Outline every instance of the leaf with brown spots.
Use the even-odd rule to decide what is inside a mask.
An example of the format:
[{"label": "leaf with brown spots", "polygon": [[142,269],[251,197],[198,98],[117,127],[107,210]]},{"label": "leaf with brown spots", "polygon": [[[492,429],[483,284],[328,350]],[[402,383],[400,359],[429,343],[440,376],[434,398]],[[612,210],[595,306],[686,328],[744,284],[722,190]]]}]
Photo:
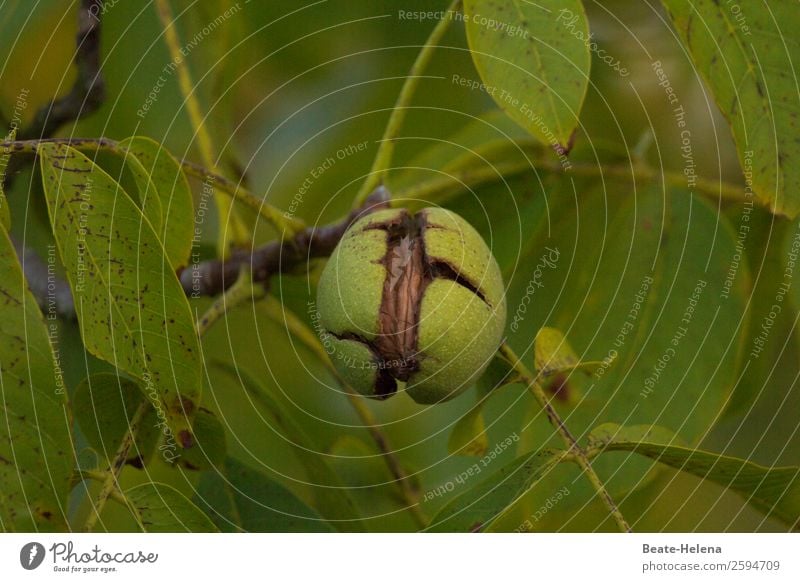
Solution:
[{"label": "leaf with brown spots", "polygon": [[4,229],[0,226],[0,531],[62,531],[66,529],[66,508],[74,457],[66,395],[61,369],[57,366],[48,336],[47,324],[27,286],[11,242]]},{"label": "leaf with brown spots", "polygon": [[192,195],[187,179],[180,165],[170,153],[157,142],[145,136],[134,136],[119,142],[119,147],[127,151],[125,159],[132,171],[139,191],[140,201],[143,211],[155,229],[172,265],[175,269],[188,265],[194,231],[194,213]]},{"label": "leaf with brown spots", "polygon": [[661,0],[664,5],[696,68],[708,85],[715,101],[731,126],[740,161],[752,180],[752,189],[773,211],[793,218],[800,214],[800,141],[796,138],[800,132],[800,93],[798,89],[797,68],[800,63],[800,44],[795,33],[800,23],[800,13],[796,0],[774,0],[733,4],[714,0]]},{"label": "leaf with brown spots", "polygon": [[217,528],[205,514],[185,496],[179,491],[164,483],[149,482],[134,487],[125,491],[125,495],[130,505],[134,518],[142,530],[146,532],[172,533],[177,532],[206,533],[217,532]]},{"label": "leaf with brown spots", "polygon": [[202,377],[197,334],[188,302],[153,226],[119,184],[79,151],[61,144],[42,144],[39,149],[45,195],[56,243],[71,286],[82,337],[87,351],[141,380],[140,385],[157,408],[162,408],[176,440],[185,446],[191,444],[191,420],[200,398]]}]

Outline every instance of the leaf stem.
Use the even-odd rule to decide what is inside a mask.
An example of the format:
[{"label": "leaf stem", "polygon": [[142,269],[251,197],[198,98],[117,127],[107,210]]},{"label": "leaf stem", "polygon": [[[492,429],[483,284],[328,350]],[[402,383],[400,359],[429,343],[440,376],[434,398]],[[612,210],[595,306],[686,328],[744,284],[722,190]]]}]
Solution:
[{"label": "leaf stem", "polygon": [[254,284],[249,270],[246,266],[242,265],[239,276],[234,284],[218,297],[199,319],[196,324],[198,335],[203,336],[213,324],[223,317],[228,311],[237,306],[248,301],[254,301],[263,297],[267,293],[262,285]]},{"label": "leaf stem", "polygon": [[[128,429],[116,452],[108,468],[104,473],[105,477],[102,483],[102,487],[92,510],[89,514],[83,528],[85,532],[91,532],[95,525],[106,502],[114,493],[119,491],[118,484],[118,477],[127,460],[129,452],[134,443],[141,421],[151,405],[148,400],[143,400],[139,405],[130,421]],[[95,479],[96,474],[92,473],[87,475]]]},{"label": "leaf stem", "polygon": [[409,106],[419,84],[422,75],[430,61],[435,49],[448,28],[452,19],[452,13],[458,10],[462,0],[453,0],[449,7],[432,31],[416,58],[402,87],[390,116],[370,171],[354,200],[353,207],[360,207],[371,192],[383,182],[383,175],[390,166],[395,146],[395,141],[401,131]]},{"label": "leaf stem", "polygon": [[[106,479],[106,474],[104,471],[92,470],[77,470],[74,474],[72,485],[76,485],[82,481],[91,480],[102,483],[105,483]],[[129,506],[127,498],[119,489],[115,488],[109,493],[109,498],[127,507]]]},{"label": "leaf stem", "polygon": [[[648,180],[662,179],[667,185],[686,188],[687,184],[686,178],[681,172],[665,171],[661,172],[651,166],[641,163],[635,165],[615,164],[596,165],[583,163],[573,163],[567,171],[557,162],[545,159],[534,159],[522,162],[500,162],[489,165],[454,164],[447,174],[420,183],[396,193],[397,197],[413,200],[423,199],[440,203],[454,193],[486,184],[501,182],[505,179],[532,171],[541,171],[555,174],[588,177],[610,178],[615,177]],[[694,188],[695,191],[714,200],[721,200],[727,202],[742,202],[746,200],[744,188],[735,184],[702,178],[697,178]],[[759,198],[754,198],[755,202],[764,207],[768,207],[768,203]]]},{"label": "leaf stem", "polygon": [[422,530],[428,526],[428,519],[422,511],[419,502],[419,492],[412,484],[406,471],[390,444],[386,435],[381,431],[379,423],[361,396],[343,379],[334,366],[322,344],[312,330],[290,310],[286,308],[274,297],[269,295],[263,304],[269,316],[280,324],[285,325],[286,329],[307,347],[330,372],[347,396],[349,401],[380,452],[413,519]]},{"label": "leaf stem", "polygon": [[[201,157],[205,166],[216,172],[217,164],[213,151],[212,139],[204,123],[204,119],[186,61],[181,49],[171,7],[168,0],[155,0],[158,15],[164,30],[164,38],[171,57],[171,63],[175,68],[180,89],[185,101],[186,109],[194,131]],[[231,239],[235,245],[243,247],[250,245],[250,236],[247,228],[232,202],[215,192],[215,198],[219,214],[219,256],[227,256],[226,234],[230,231]],[[230,228],[226,221],[230,217]]]},{"label": "leaf stem", "polygon": [[549,421],[559,434],[567,447],[567,451],[574,456],[574,460],[582,469],[600,498],[606,506],[621,531],[630,532],[631,528],[590,463],[584,450],[566,426],[557,412],[550,403],[538,379],[524,364],[509,345],[505,343],[500,348],[502,354],[506,357],[534,397],[545,412]]}]

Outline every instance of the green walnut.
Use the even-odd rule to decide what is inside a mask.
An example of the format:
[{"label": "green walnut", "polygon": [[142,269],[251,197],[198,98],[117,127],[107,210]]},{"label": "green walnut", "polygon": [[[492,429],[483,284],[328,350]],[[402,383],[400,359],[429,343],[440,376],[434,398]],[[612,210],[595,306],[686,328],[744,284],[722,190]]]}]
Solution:
[{"label": "green walnut", "polygon": [[500,344],[506,321],[504,287],[499,267],[487,246],[475,229],[461,217],[447,210],[430,208],[413,214],[404,209],[386,209],[369,214],[354,222],[340,241],[321,275],[318,290],[318,319],[327,349],[341,375],[361,394],[384,399],[397,392],[399,381],[417,403],[430,404],[447,400],[469,388],[489,364]]}]

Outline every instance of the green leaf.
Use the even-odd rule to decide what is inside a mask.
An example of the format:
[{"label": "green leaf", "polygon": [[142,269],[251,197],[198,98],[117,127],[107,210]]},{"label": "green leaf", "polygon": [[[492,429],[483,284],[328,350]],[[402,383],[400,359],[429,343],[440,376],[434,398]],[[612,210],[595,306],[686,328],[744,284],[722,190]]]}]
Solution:
[{"label": "green leaf", "polygon": [[184,532],[201,533],[218,532],[217,528],[205,514],[179,491],[164,483],[149,482],[129,489],[124,492],[136,520],[143,531],[163,533]]},{"label": "green leaf", "polygon": [[612,424],[604,424],[591,432],[589,445],[603,451],[628,451],[654,459],[658,462],[711,481],[737,492],[751,505],[768,516],[777,518],[797,529],[800,519],[800,467],[764,467],[743,459],[725,456],[705,451],[692,449],[672,444],[673,440],[668,437],[669,431],[656,427],[635,427],[625,428]]},{"label": "green leaf", "polygon": [[603,367],[608,365],[613,358],[604,362],[598,361],[585,361],[581,362],[562,332],[554,328],[545,327],[539,330],[536,337],[534,347],[534,361],[535,369],[544,377],[575,370],[580,370],[590,374]]},{"label": "green leaf", "polygon": [[511,118],[539,139],[564,151],[570,150],[571,137],[578,124],[579,113],[588,87],[590,63],[588,22],[580,0],[545,0],[534,3],[521,0],[464,0],[464,11],[468,41],[477,70],[495,101]]},{"label": "green leaf", "polygon": [[412,207],[419,203],[410,193],[421,183],[432,180],[448,180],[450,187],[435,199],[428,198],[428,201],[441,202],[450,194],[463,193],[465,188],[459,176],[471,169],[500,167],[505,163],[525,161],[527,155],[542,155],[544,148],[505,114],[496,108],[470,120],[458,131],[444,139],[429,138],[431,145],[423,149],[399,170],[390,172],[387,186],[397,199],[409,198],[408,205]]},{"label": "green leaf", "polygon": [[281,433],[293,447],[298,460],[304,465],[314,492],[317,510],[340,531],[365,531],[356,507],[341,481],[319,454],[314,452],[315,448],[311,440],[300,426],[294,422],[290,413],[259,383],[242,369],[223,362],[215,362],[211,365],[218,369],[230,378],[241,384],[248,394],[260,404],[262,409],[268,416],[273,429]]},{"label": "green leaf", "polygon": [[477,402],[468,412],[457,421],[450,435],[448,443],[448,451],[452,454],[459,454],[469,456],[481,456],[485,454],[489,444],[483,414],[483,408],[491,395],[498,389],[507,384],[516,382],[518,378],[508,362],[498,353],[492,361],[477,383]]},{"label": "green leaf", "polygon": [[[491,476],[450,501],[434,516],[429,527],[429,531],[442,532],[450,531],[463,532],[486,529],[498,516],[538,482],[561,460],[562,451],[548,449],[542,449],[533,453],[521,456],[492,474]],[[481,473],[482,463],[477,463],[465,472],[472,470]],[[473,477],[468,474],[465,479]]]},{"label": "green leaf", "polygon": [[229,457],[224,461],[224,472],[209,471],[204,473],[198,485],[195,501],[207,514],[221,531],[272,532],[329,532],[334,530],[317,513],[282,485],[270,479],[261,472],[251,468],[240,461]]},{"label": "green leaf", "polygon": [[48,334],[54,327],[48,327],[35,300],[29,291],[12,244],[4,229],[0,227],[0,528],[0,531],[62,531],[66,529],[67,498],[70,488],[74,455],[65,386],[60,363],[54,357]]},{"label": "green leaf", "polygon": [[186,266],[189,260],[194,232],[194,214],[192,194],[188,181],[178,161],[156,141],[144,136],[134,136],[119,142],[119,146],[130,154],[124,158],[130,166],[137,184],[144,215],[148,218],[163,244],[168,258],[174,269]]},{"label": "green leaf", "polygon": [[795,70],[800,54],[792,34],[800,24],[797,3],[792,0],[774,0],[767,5],[741,4],[743,19],[738,20],[729,3],[712,0],[662,0],[695,66],[707,83],[718,106],[730,123],[742,167],[752,172],[752,188],[759,198],[770,204],[773,212],[795,217],[800,213],[800,143],[796,140],[800,127],[797,112],[800,105]]},{"label": "green leaf", "polygon": [[70,282],[82,336],[87,350],[137,378],[154,405],[161,407],[178,442],[184,445],[191,443],[190,419],[199,401],[202,382],[198,340],[188,302],[153,228],[124,190],[106,173],[80,152],[62,144],[42,144],[39,149],[45,194],[56,243]]},{"label": "green leaf", "polygon": [[453,428],[448,441],[448,452],[452,454],[458,454],[468,456],[482,456],[488,448],[488,438],[483,413],[483,406],[485,401],[480,401],[463,416],[459,419]]},{"label": "green leaf", "polygon": [[[89,376],[79,383],[74,392],[72,404],[74,416],[82,432],[92,448],[97,451],[108,463],[114,458],[121,442],[129,430],[130,423],[138,407],[147,398],[137,383],[123,376],[111,373],[100,373]],[[135,466],[141,467],[147,464],[157,446],[161,432],[160,421],[155,410],[152,406],[150,411],[144,416],[139,426],[134,444],[128,455],[127,462]]]},{"label": "green leaf", "polygon": [[192,429],[195,439],[195,443],[193,447],[182,451],[178,461],[183,467],[194,470],[205,470],[221,466],[225,459],[227,452],[227,447],[225,427],[214,413],[204,408],[199,408],[193,419]]},{"label": "green leaf", "polygon": [[[589,377],[573,373],[551,401],[576,436],[587,434],[599,420],[632,424],[658,422],[692,445],[705,436],[726,405],[738,375],[738,361],[746,324],[749,269],[743,261],[734,280],[726,287],[729,265],[737,250],[730,225],[702,200],[679,188],[663,192],[656,186],[646,187],[612,207],[599,187],[576,179],[575,189],[582,194],[572,202],[559,194],[574,187],[568,183],[551,192],[551,200],[561,200],[551,211],[549,227],[530,236],[531,256],[513,273],[508,292],[509,320],[521,313],[524,323],[506,341],[521,355],[533,342],[535,331],[548,326],[563,330],[580,359],[604,361]],[[605,455],[594,461],[594,467],[614,497],[649,483],[655,463],[642,457],[625,460]],[[568,482],[571,494],[559,503],[559,513],[580,508],[595,495],[584,479],[570,482],[576,475],[557,471],[526,497],[527,511],[542,506],[550,493]],[[521,435],[527,450],[561,445],[538,407],[531,404],[530,425]],[[536,262],[545,246],[560,251],[556,267],[536,274]],[[521,516],[517,515],[505,524],[507,530],[517,527]],[[529,296],[530,308],[524,313],[518,309]],[[542,522],[544,529],[558,525]],[[530,286],[533,279],[543,284]]]}]

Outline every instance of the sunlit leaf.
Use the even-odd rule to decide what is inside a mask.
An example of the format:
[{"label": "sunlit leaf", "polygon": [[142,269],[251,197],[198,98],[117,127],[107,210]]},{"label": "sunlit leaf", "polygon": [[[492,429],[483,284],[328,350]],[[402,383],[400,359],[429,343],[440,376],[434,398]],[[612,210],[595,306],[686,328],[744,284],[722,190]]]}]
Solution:
[{"label": "sunlit leaf", "polygon": [[579,370],[591,374],[603,366],[607,366],[609,362],[589,361],[580,361],[577,355],[562,333],[557,329],[545,327],[538,331],[534,344],[534,363],[536,371],[545,376],[551,376],[555,374]]},{"label": "sunlit leaf", "polygon": [[197,336],[188,302],[153,228],[124,190],[106,173],[80,152],[62,144],[42,144],[39,150],[45,194],[56,243],[70,283],[83,339],[87,350],[139,379],[148,397],[162,407],[176,439],[183,445],[191,444],[190,420],[196,409],[201,389],[201,371]]}]

